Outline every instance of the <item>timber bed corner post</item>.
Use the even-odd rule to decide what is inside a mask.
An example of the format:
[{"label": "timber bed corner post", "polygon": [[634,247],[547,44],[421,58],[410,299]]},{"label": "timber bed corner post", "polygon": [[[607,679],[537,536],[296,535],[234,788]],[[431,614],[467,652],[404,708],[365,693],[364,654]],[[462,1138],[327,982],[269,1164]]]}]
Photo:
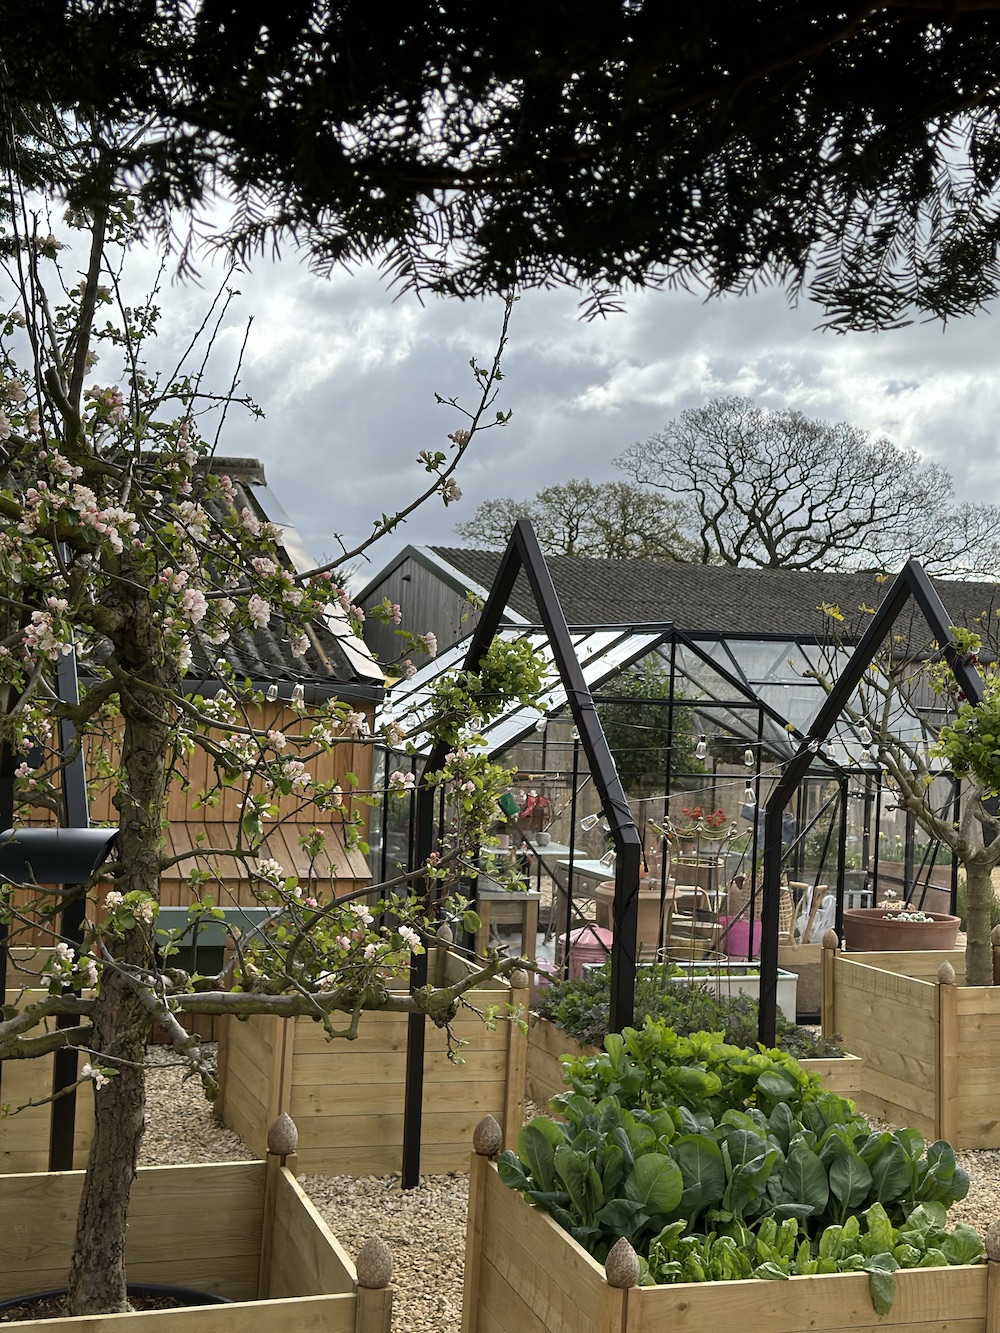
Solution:
[{"label": "timber bed corner post", "polygon": [[357,1278],[356,1296],[357,1302],[355,1333],[390,1333],[392,1320],[393,1290],[391,1283],[393,1263],[390,1251],[385,1241],[378,1237],[369,1237],[359,1250],[355,1263]]},{"label": "timber bed corner post", "polygon": [[531,976],[525,969],[517,969],[510,976],[510,1013],[508,1019],[508,1040],[504,1095],[503,1148],[512,1150],[516,1148],[517,1139],[524,1121],[527,1069],[528,1024],[530,1020]]},{"label": "timber bed corner post", "polygon": [[937,970],[937,987],[938,1041],[936,1091],[937,1096],[936,1115],[936,1137],[952,1143],[957,1142],[961,1115],[958,1058],[959,1030],[958,1007],[958,992],[955,969],[949,961],[943,961]]},{"label": "timber bed corner post", "polygon": [[473,1150],[470,1163],[469,1190],[461,1333],[479,1333],[480,1267],[483,1261],[483,1236],[489,1171],[493,1160],[501,1151],[503,1144],[503,1132],[494,1117],[487,1115],[477,1125],[473,1135]]},{"label": "timber bed corner post", "polygon": [[987,1230],[984,1239],[987,1262],[987,1287],[985,1333],[1000,1333],[1000,1220],[993,1222]]},{"label": "timber bed corner post", "polygon": [[282,1112],[271,1124],[267,1132],[267,1146],[258,1287],[258,1299],[266,1299],[270,1296],[273,1240],[278,1182],[281,1171],[286,1168],[293,1176],[297,1175],[297,1158],[298,1130],[296,1124],[287,1113]]},{"label": "timber bed corner post", "polygon": [[821,943],[821,1035],[827,1039],[832,1039],[836,1032],[836,982],[835,971],[840,943],[836,930],[831,927],[824,932]]}]

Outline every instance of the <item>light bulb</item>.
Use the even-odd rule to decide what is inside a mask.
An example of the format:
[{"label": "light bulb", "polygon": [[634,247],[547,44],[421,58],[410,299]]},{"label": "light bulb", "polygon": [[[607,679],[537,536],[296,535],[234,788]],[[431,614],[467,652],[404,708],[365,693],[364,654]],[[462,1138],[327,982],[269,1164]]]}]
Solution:
[{"label": "light bulb", "polygon": [[293,705],[302,705],[304,702],[304,685],[298,682],[293,688],[291,696],[291,701]]},{"label": "light bulb", "polygon": [[862,745],[866,747],[872,745],[872,734],[867,725],[862,725],[859,729],[859,737]]},{"label": "light bulb", "polygon": [[614,865],[616,858],[616,852],[613,850],[608,850],[600,859],[600,864],[609,868]]},{"label": "light bulb", "polygon": [[744,796],[744,804],[752,807],[756,805],[756,795],[753,786],[749,784],[745,787]]},{"label": "light bulb", "polygon": [[591,814],[581,819],[580,824],[581,829],[588,831],[596,826],[600,818],[599,814]]},{"label": "light bulb", "polygon": [[580,740],[580,731],[575,727],[571,733],[571,740],[575,742]]},{"label": "light bulb", "polygon": [[536,733],[543,734],[546,730],[548,723],[547,718],[543,715],[536,721],[534,729]]},{"label": "light bulb", "polygon": [[704,759],[707,755],[708,749],[705,735],[701,735],[699,740],[696,745],[695,750],[695,754],[698,759]]},{"label": "light bulb", "polygon": [[752,749],[748,747],[744,752],[743,760],[746,767],[751,769],[754,765],[754,754]]},{"label": "light bulb", "polygon": [[270,702],[275,702],[278,698],[279,691],[276,683],[271,683],[266,692],[266,699]]},{"label": "light bulb", "polygon": [[808,751],[814,754],[819,752],[821,744],[820,740],[817,738],[809,741],[807,747]]}]

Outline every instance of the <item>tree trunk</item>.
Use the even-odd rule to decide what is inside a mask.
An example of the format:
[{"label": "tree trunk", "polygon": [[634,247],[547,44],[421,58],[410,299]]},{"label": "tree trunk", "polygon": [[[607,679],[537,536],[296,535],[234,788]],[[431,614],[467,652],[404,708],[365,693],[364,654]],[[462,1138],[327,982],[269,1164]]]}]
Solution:
[{"label": "tree trunk", "polygon": [[[105,1086],[95,1090],[95,1129],[78,1219],[77,1238],[69,1279],[68,1312],[74,1315],[119,1312],[130,1308],[127,1300],[125,1258],[128,1206],[144,1128],[145,1080],[143,1065],[149,1017],[134,987],[120,975],[106,968],[94,1014],[94,1064],[106,1063],[120,1070]],[[139,949],[146,949],[140,937]],[[130,934],[141,936],[139,929]]]},{"label": "tree trunk", "polygon": [[982,864],[977,861],[967,861],[965,865],[966,877],[966,931],[967,935],[966,958],[966,984],[974,986],[988,986],[993,984],[993,954],[991,936],[991,905],[993,897],[991,866]]},{"label": "tree trunk", "polygon": [[[108,1065],[118,1071],[106,1086],[95,1089],[95,1131],[83,1189],[66,1308],[72,1316],[128,1310],[125,1261],[128,1208],[144,1127],[145,1091],[145,1049],[152,1018],[127,972],[147,974],[153,959],[154,924],[140,923],[123,935],[110,937],[109,947],[121,971],[105,962],[94,1016],[92,1065]],[[113,801],[119,813],[119,834],[115,848],[115,887],[122,895],[139,889],[158,901],[162,828],[165,813],[170,724],[164,699],[178,685],[165,661],[159,633],[138,581],[130,595],[128,579],[122,578],[122,630],[114,645],[133,678],[130,688],[121,692],[123,725],[121,780]]]}]

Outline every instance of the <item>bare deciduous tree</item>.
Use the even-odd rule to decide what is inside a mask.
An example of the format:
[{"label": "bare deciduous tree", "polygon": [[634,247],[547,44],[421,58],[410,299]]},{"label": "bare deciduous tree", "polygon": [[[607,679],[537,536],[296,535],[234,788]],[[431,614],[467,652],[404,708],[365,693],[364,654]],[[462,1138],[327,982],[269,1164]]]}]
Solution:
[{"label": "bare deciduous tree", "polygon": [[637,442],[615,461],[639,482],[682,498],[692,509],[698,558],[732,565],[800,569],[896,568],[913,555],[936,575],[993,575],[1000,566],[1000,508],[990,504],[954,503],[951,475],[939,465],[923,463],[918,454],[848,424],[811,420],[795,410],[767,411],[746,398],[713,399],[703,407],[686,411],[646,442]]},{"label": "bare deciduous tree", "polygon": [[695,544],[683,536],[680,528],[690,521],[685,505],[630,482],[616,481],[596,484],[587,479],[576,479],[541,490],[533,499],[520,501],[504,497],[482,503],[470,519],[455,526],[459,535],[488,549],[504,549],[515,520],[526,517],[532,521],[544,552],[551,555],[582,555],[601,558],[637,558],[679,560],[700,559]]}]

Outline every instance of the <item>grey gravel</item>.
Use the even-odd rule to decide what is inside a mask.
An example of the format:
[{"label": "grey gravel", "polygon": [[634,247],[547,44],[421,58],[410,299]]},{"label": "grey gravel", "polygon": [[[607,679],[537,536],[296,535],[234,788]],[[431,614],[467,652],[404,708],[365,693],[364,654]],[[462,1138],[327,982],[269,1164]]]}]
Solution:
[{"label": "grey gravel", "polygon": [[[368,1236],[380,1236],[390,1247],[394,1263],[394,1333],[460,1333],[468,1179],[463,1175],[422,1176],[417,1190],[403,1191],[398,1177],[309,1176],[300,1181],[345,1249],[354,1257]],[[148,1123],[141,1161],[145,1164],[180,1164],[185,1162],[247,1160],[254,1156],[236,1134],[218,1125],[197,1081],[183,1079],[184,1069],[170,1063],[162,1048],[153,1048],[158,1067],[151,1072]],[[1000,1216],[1000,1149],[959,1152],[959,1160],[971,1176],[969,1196],[950,1210],[949,1220],[969,1222],[982,1232]],[[529,1117],[538,1108],[526,1107]]]}]

